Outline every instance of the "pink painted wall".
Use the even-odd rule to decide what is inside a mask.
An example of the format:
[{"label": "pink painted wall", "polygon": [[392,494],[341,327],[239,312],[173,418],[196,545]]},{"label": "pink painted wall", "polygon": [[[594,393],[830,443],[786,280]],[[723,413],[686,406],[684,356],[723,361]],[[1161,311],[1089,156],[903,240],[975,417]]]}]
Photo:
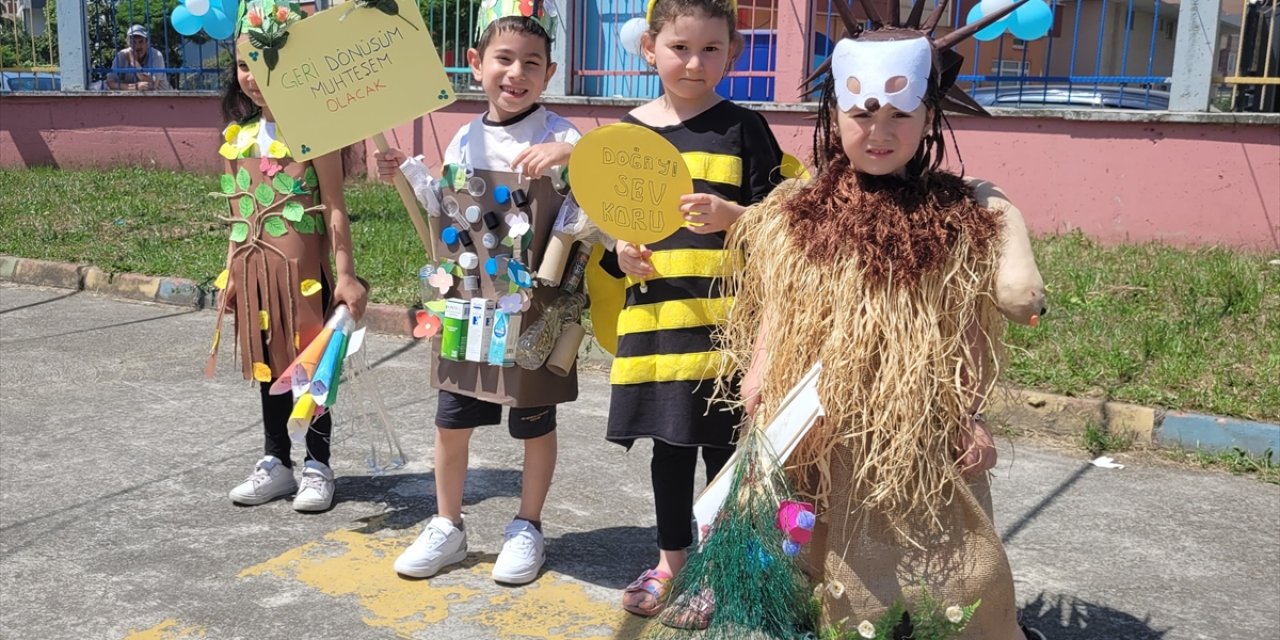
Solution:
[{"label": "pink painted wall", "polygon": [[[1035,233],[1050,233],[1077,229],[1106,242],[1160,241],[1180,245],[1220,244],[1261,251],[1280,251],[1280,128],[1272,124],[1231,124],[1068,120],[1059,118],[1000,117],[988,119],[956,118],[953,123],[967,173],[1000,183],[1022,210]],[[213,173],[221,168],[215,151],[220,129],[216,98],[205,96],[6,96],[0,99],[0,165],[7,168],[43,165],[66,167],[132,165]],[[479,112],[480,103],[466,101],[389,132],[389,141],[438,165],[439,157],[458,127]],[[770,111],[766,114],[783,148],[807,161],[813,125],[802,111]],[[569,104],[551,106],[584,130],[616,121],[626,107]]]}]

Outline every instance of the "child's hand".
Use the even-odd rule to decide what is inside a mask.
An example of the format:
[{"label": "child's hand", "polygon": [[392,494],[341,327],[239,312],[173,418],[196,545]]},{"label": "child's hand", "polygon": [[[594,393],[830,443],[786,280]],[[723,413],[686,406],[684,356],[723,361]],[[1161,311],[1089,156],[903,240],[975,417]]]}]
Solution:
[{"label": "child's hand", "polygon": [[761,383],[759,369],[761,368],[754,362],[741,382],[740,394],[744,403],[744,410],[748,416],[754,417],[758,408],[760,400]]},{"label": "child's hand", "polygon": [[395,148],[390,148],[385,152],[375,152],[374,156],[377,162],[379,178],[386,182],[392,182],[396,174],[399,173],[399,166],[408,158],[403,152]]},{"label": "child's hand", "polygon": [[961,455],[958,462],[962,475],[970,480],[979,477],[984,473],[995,467],[997,460],[997,451],[992,437],[983,419],[979,416],[974,416],[969,418],[961,439]]},{"label": "child's hand", "polygon": [[333,294],[335,304],[346,304],[357,322],[363,317],[368,301],[368,291],[364,283],[357,278],[339,276]]},{"label": "child's hand", "polygon": [[574,145],[563,142],[550,142],[531,146],[527,148],[515,157],[512,163],[513,168],[519,170],[526,176],[532,178],[540,177],[548,169],[554,166],[567,166]]},{"label": "child's hand", "polygon": [[701,234],[708,234],[726,230],[733,225],[745,210],[745,207],[711,194],[703,193],[695,193],[682,196],[680,210],[685,213],[685,221],[697,224],[688,228],[692,231]]},{"label": "child's hand", "polygon": [[647,279],[653,276],[654,272],[653,266],[649,259],[653,252],[642,245],[637,246],[618,239],[615,249],[620,269],[626,274],[639,279]]}]

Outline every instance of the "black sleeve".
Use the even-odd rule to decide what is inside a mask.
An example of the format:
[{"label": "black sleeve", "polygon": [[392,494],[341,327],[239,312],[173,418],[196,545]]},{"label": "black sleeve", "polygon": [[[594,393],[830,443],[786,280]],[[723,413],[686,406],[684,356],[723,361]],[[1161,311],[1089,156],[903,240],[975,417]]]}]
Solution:
[{"label": "black sleeve", "polygon": [[744,176],[743,192],[747,201],[741,204],[753,204],[762,201],[778,183],[779,174],[778,169],[782,162],[783,153],[766,120],[761,114],[749,111],[741,129],[743,136],[743,155],[747,170]]},{"label": "black sleeve", "polygon": [[619,265],[616,252],[613,250],[606,249],[601,256],[599,263],[601,267],[605,272],[614,277],[620,279],[624,278],[626,274],[621,269]]}]

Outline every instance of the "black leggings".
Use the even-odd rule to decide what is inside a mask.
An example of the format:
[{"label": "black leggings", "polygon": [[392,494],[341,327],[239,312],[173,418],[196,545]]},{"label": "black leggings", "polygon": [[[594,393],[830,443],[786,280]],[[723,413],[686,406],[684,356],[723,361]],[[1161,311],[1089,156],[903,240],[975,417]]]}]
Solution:
[{"label": "black leggings", "polygon": [[[270,382],[260,384],[265,441],[264,454],[278,458],[287,467],[292,467],[291,452],[292,441],[288,433],[288,422],[294,403],[292,392],[273,396],[269,394]],[[331,410],[315,420],[310,426],[305,437],[306,453],[305,460],[315,460],[328,466],[330,458],[330,446],[332,427]],[[330,308],[331,294],[328,278],[321,275],[322,288],[321,303],[323,309]],[[268,350],[264,348],[264,359],[269,360]],[[265,344],[266,336],[265,332],[263,338]]]},{"label": "black leggings", "polygon": [[[651,475],[654,490],[659,548],[667,551],[683,550],[692,545],[694,540],[691,522],[693,503],[694,478],[699,447],[672,445],[654,439]],[[734,452],[732,448],[701,447],[702,456],[706,469],[708,483],[719,473]]]},{"label": "black leggings", "polygon": [[[272,383],[260,383],[265,438],[264,453],[278,458],[287,467],[292,467],[291,454],[292,442],[288,432],[287,424],[294,405],[293,394],[288,392],[278,395],[270,395],[268,391]],[[305,460],[315,460],[328,466],[330,457],[330,439],[332,427],[331,412],[327,412],[311,424],[305,437],[306,451]]]}]

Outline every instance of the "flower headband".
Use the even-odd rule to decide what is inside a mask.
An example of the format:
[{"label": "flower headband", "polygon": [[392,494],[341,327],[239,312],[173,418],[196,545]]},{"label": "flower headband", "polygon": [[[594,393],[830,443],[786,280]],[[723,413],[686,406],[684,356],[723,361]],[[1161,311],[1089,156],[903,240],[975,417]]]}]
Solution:
[{"label": "flower headband", "polygon": [[476,32],[475,37],[478,38],[491,23],[501,18],[514,16],[530,18],[539,24],[549,35],[554,36],[559,16],[558,7],[553,0],[483,0],[477,15]]}]

